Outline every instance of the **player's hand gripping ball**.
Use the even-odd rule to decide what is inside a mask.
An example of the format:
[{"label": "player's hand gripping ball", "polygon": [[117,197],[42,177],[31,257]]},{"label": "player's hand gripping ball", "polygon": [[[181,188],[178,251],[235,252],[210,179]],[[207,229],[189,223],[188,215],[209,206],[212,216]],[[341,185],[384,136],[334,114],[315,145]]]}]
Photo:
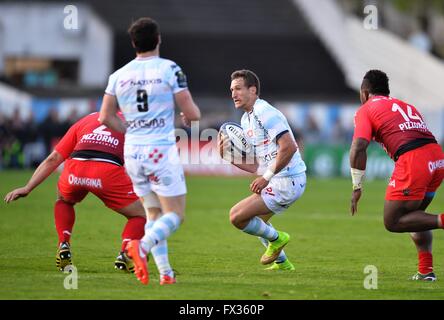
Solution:
[{"label": "player's hand gripping ball", "polygon": [[242,127],[236,123],[232,122],[226,122],[220,127],[219,134],[221,136],[226,140],[230,141],[224,145],[229,146],[229,150],[223,150],[223,158],[226,159],[227,152],[233,159],[239,159],[244,158],[251,153],[253,148],[244,135]]}]

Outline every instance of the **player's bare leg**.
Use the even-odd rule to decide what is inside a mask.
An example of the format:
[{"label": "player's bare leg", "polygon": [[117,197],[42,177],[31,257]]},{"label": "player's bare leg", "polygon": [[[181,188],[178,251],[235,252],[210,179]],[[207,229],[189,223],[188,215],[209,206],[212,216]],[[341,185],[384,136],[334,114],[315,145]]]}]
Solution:
[{"label": "player's bare leg", "polygon": [[[429,230],[430,231],[417,232],[413,232],[410,234],[412,239],[414,242],[418,252],[432,252],[432,244],[433,236],[431,231]],[[419,208],[418,209],[424,211],[432,201],[434,197],[426,197],[422,202]]]},{"label": "player's bare leg", "polygon": [[[431,281],[435,281],[436,277],[433,271],[433,260],[432,249],[433,235],[431,230],[427,231],[411,233],[409,233],[417,249],[418,257],[418,272],[414,275],[412,279],[417,280]],[[432,197],[426,197],[421,204],[419,209],[422,210],[426,210],[426,209],[433,199],[433,195]]]},{"label": "player's bare leg", "polygon": [[135,217],[146,217],[145,211],[140,201],[134,201],[134,202],[127,206],[123,208],[117,209],[114,210],[128,218]]},{"label": "player's bare leg", "polygon": [[233,225],[244,232],[249,234],[264,238],[269,241],[267,249],[261,259],[261,264],[269,264],[273,262],[277,259],[283,248],[288,242],[290,238],[287,233],[275,230],[272,226],[268,225],[264,220],[259,218],[264,216],[267,221],[271,216],[272,212],[270,210],[265,204],[261,196],[257,194],[254,194],[238,202],[230,211],[230,220]]},{"label": "player's bare leg", "polygon": [[441,220],[443,215],[435,215],[424,212],[433,198],[423,200],[413,201],[390,201],[386,200],[384,208],[384,222],[387,229],[392,232],[410,232],[418,251],[419,265],[420,272],[413,276],[413,280],[435,281],[436,278],[433,272],[426,272],[433,269],[432,256],[432,235],[431,230],[435,229],[442,228]]},{"label": "player's bare leg", "polygon": [[251,219],[257,216],[264,217],[263,221],[267,222],[271,218],[272,214],[264,202],[260,195],[254,194],[237,203],[230,211],[230,221],[237,229],[243,230],[247,226]]},{"label": "player's bare leg", "polygon": [[162,211],[166,214],[173,212],[177,214],[181,219],[182,222],[184,220],[184,216],[186,203],[186,196],[184,195],[170,197],[166,197],[158,195],[159,200],[162,208]]},{"label": "player's bare leg", "polygon": [[423,210],[421,210],[421,205],[424,200],[400,201],[386,200],[384,207],[384,223],[387,230],[391,232],[419,232],[442,228],[440,221],[440,215],[435,215],[427,213]]}]

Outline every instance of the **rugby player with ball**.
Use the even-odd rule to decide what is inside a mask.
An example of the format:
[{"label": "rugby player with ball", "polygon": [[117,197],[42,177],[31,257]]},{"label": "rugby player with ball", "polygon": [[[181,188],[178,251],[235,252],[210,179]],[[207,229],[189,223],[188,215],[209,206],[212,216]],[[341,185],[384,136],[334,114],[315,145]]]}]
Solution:
[{"label": "rugby player with ball", "polygon": [[[246,112],[242,117],[240,127],[233,123],[225,123],[221,128],[218,138],[218,146],[221,157],[243,170],[254,173],[265,168],[265,172],[250,184],[250,189],[253,194],[242,200],[232,207],[230,211],[230,221],[237,228],[248,234],[258,237],[267,248],[260,260],[263,265],[270,265],[267,270],[294,270],[294,266],[286,256],[283,247],[288,244],[290,237],[288,233],[276,230],[269,221],[273,215],[282,213],[304,193],[306,184],[306,166],[300,155],[298,147],[286,118],[281,112],[259,97],[260,91],[260,84],[259,79],[255,73],[249,70],[239,70],[232,73],[230,88],[235,107]],[[250,157],[254,161],[248,161]]]}]

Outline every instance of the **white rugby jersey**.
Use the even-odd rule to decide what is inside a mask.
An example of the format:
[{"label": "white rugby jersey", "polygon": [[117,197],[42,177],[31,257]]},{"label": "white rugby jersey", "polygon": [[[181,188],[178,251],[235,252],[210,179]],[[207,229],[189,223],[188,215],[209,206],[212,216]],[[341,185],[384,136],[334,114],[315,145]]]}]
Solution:
[{"label": "white rugby jersey", "polygon": [[174,122],[175,114],[175,107],[174,94],[187,89],[186,77],[179,66],[171,60],[164,59],[157,56],[143,58],[136,58],[115,72],[111,75],[105,93],[116,96],[120,108],[128,125],[125,137],[125,144],[130,145],[171,145],[176,143]]},{"label": "white rugby jersey", "polygon": [[[292,131],[284,115],[278,110],[262,99],[257,99],[251,112],[245,112],[241,119],[241,125],[248,141],[254,148],[256,156],[261,167],[270,167],[275,161],[279,147],[276,142],[276,137],[288,131],[294,139]],[[279,177],[297,175],[306,171],[306,166],[301,157],[299,150],[297,150],[288,164],[279,172],[274,176]]]}]

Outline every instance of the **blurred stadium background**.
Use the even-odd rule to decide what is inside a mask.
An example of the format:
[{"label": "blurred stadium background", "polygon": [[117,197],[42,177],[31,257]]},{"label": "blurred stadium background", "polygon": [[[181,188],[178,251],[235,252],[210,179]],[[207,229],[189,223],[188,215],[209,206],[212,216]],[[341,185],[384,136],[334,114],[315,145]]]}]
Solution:
[{"label": "blurred stadium background", "polygon": [[[129,61],[134,55],[126,31],[131,22],[141,16],[151,16],[160,23],[163,40],[160,54],[178,62],[187,74],[190,88],[203,112],[200,129],[215,128],[227,120],[239,121],[240,116],[233,108],[228,88],[230,72],[239,68],[249,68],[258,73],[262,82],[262,96],[286,114],[304,151],[310,174],[323,177],[348,175],[348,150],[353,128],[353,115],[359,105],[358,90],[363,73],[370,68],[382,68],[390,76],[393,95],[416,105],[422,112],[432,130],[442,143],[444,136],[444,99],[441,86],[444,81],[444,1],[352,1],[264,0],[222,1],[189,0],[111,1],[93,0],[73,2],[0,1],[0,168],[33,168],[40,162],[72,123],[80,117],[99,108],[109,74]],[[368,178],[387,177],[393,165],[379,148],[373,148],[370,153]],[[365,27],[368,5],[376,5],[377,11],[377,30]],[[193,173],[216,174],[233,174],[216,166],[211,167],[187,168]],[[78,23],[75,29],[65,28],[64,21],[73,12],[68,5],[74,5],[77,10]]]}]

